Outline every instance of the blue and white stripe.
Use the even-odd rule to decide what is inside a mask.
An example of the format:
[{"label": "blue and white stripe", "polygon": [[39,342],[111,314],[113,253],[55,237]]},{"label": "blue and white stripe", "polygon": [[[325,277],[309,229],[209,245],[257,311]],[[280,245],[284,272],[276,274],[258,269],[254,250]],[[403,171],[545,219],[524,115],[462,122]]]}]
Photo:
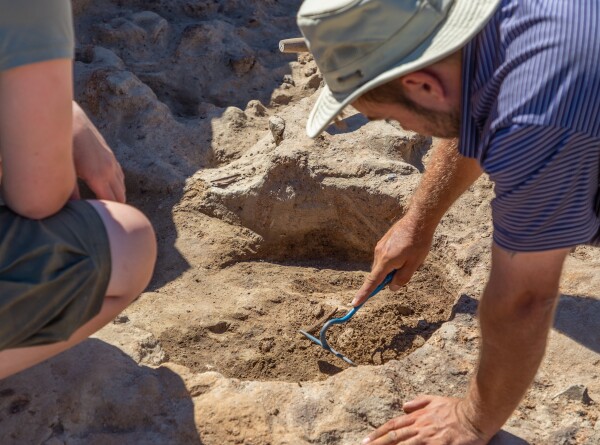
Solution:
[{"label": "blue and white stripe", "polygon": [[495,184],[496,197],[492,203],[495,241],[504,248],[516,251],[537,251],[555,249],[599,241],[600,114],[600,2],[564,0],[504,0],[495,15],[478,36],[465,47],[463,55],[463,108],[460,150],[463,155],[477,159]]}]

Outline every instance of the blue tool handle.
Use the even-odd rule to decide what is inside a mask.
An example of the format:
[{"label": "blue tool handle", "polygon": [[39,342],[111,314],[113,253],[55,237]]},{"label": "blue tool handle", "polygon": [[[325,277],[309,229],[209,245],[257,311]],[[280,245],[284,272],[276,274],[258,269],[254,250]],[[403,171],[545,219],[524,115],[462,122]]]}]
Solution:
[{"label": "blue tool handle", "polygon": [[[340,318],[333,318],[323,325],[319,334],[320,343],[322,348],[335,354],[339,357],[347,361],[349,360],[338,352],[332,349],[327,342],[327,337],[326,333],[331,325],[345,323],[353,317],[358,311],[370,298],[375,296],[382,289],[388,285],[394,277],[396,270],[392,270],[384,279],[379,286],[378,285],[363,303],[353,308],[347,314]],[[353,364],[350,360],[349,363]]]},{"label": "blue tool handle", "polygon": [[388,274],[384,279],[382,283],[374,290],[362,304],[353,308],[351,312],[355,312],[359,310],[367,301],[378,293],[389,284],[392,280],[397,270],[394,270]]},{"label": "blue tool handle", "polygon": [[[322,328],[328,327],[334,324],[338,324],[345,323],[352,318],[365,303],[371,298],[378,294],[383,288],[390,284],[396,272],[395,268],[386,276],[379,286],[378,285],[375,289],[368,297],[365,301],[357,306],[352,308],[347,314],[340,318],[333,318],[326,323]],[[321,332],[324,332],[323,328]]]}]

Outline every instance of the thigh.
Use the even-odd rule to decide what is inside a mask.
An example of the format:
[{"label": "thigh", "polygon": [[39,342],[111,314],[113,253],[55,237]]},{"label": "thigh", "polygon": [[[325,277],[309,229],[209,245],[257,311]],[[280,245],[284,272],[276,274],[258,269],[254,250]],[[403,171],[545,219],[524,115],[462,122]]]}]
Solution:
[{"label": "thigh", "polygon": [[0,207],[0,349],[47,344],[67,340],[75,330],[95,316],[100,311],[110,278],[111,258],[107,234],[101,219],[91,206],[86,201],[70,201],[59,213],[43,220],[32,220],[21,217],[5,207]]}]

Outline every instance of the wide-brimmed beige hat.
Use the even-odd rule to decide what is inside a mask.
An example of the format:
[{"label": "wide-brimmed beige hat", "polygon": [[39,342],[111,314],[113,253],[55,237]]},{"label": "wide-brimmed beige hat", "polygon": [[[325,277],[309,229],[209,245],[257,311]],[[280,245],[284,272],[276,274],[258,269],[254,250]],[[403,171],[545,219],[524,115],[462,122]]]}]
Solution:
[{"label": "wide-brimmed beige hat", "polygon": [[480,31],[498,7],[500,0],[305,0],[298,13],[297,21],[324,79],[326,84],[309,117],[307,124],[307,132],[310,137],[316,137],[345,107],[367,91],[394,79],[432,64],[460,49]]}]

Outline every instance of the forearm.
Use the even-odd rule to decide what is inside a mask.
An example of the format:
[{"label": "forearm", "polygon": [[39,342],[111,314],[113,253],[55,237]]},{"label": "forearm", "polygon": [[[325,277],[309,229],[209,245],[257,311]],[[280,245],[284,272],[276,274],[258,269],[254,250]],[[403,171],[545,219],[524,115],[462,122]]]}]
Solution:
[{"label": "forearm", "polygon": [[73,138],[75,143],[78,138],[82,137],[83,134],[90,129],[93,125],[85,112],[79,105],[76,101],[72,101],[73,130]]},{"label": "forearm", "polygon": [[417,226],[432,234],[443,216],[452,205],[476,179],[481,176],[482,172],[476,160],[461,156],[457,149],[457,140],[442,140],[435,148],[419,186],[412,199],[405,217],[413,220]]},{"label": "forearm", "polygon": [[[475,427],[488,438],[501,428],[519,403],[532,381],[542,360],[552,322],[558,295],[558,280],[560,276],[560,266],[549,272],[549,278],[532,277],[547,281],[539,287],[524,286],[508,274],[493,272],[481,300],[479,311],[482,339],[479,366],[470,386],[466,399],[465,414]],[[503,252],[505,257],[513,254]],[[499,248],[495,248],[497,257]]]}]

